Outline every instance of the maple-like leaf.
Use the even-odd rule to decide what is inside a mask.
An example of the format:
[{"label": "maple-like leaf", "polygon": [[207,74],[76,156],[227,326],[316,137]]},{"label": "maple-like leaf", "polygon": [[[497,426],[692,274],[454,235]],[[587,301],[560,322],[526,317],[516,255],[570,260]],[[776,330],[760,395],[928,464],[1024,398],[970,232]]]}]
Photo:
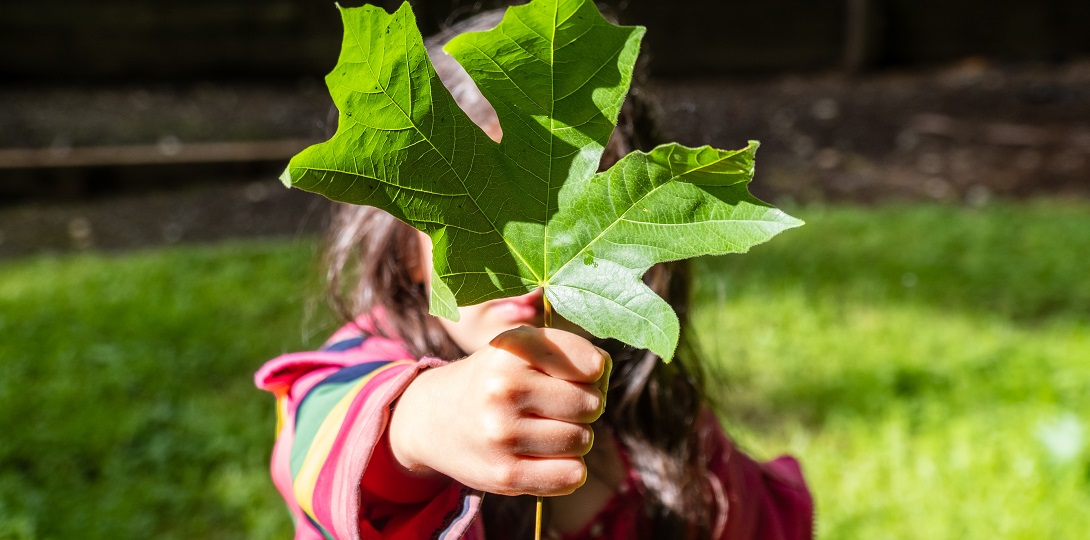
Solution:
[{"label": "maple-like leaf", "polygon": [[433,243],[432,313],[456,319],[456,307],[526,293],[540,286],[556,313],[600,337],[611,337],[671,359],[678,337],[678,320],[670,306],[643,283],[641,277],[655,262],[742,251],[802,222],[750,196],[747,185],[753,176],[755,141],[737,152],[666,144],[648,153],[634,151],[605,172],[595,174],[629,87],[644,28],[615,26],[604,19],[590,0],[536,0],[509,10],[494,30],[459,35],[444,48],[465,68],[497,112],[504,136],[496,144],[461,111],[436,75],[407,2],[393,14],[372,6],[341,9],[345,30],[339,62],[326,80],[340,114],[337,132],[329,141],[308,148],[292,159],[282,179],[287,183],[340,201],[377,206],[430,235]]}]

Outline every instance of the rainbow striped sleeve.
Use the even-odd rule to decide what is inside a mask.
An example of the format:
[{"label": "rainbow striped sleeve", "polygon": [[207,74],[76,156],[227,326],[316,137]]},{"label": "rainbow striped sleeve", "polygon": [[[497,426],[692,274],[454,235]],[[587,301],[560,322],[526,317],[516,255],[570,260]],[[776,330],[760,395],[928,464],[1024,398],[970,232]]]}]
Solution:
[{"label": "rainbow striped sleeve", "polygon": [[[410,504],[375,500],[372,492],[364,505],[361,495],[361,480],[388,424],[393,403],[421,370],[446,364],[435,358],[413,359],[399,341],[369,334],[367,326],[355,323],[336,333],[321,351],[287,354],[267,362],[254,376],[257,387],[272,392],[277,398],[277,435],[271,462],[272,479],[291,511],[296,527],[295,540],[382,538],[392,540],[430,538],[474,540],[483,536],[477,516],[482,494],[453,482],[429,500]],[[407,488],[398,482],[396,490]]]},{"label": "rainbow striped sleeve", "polygon": [[363,471],[362,460],[368,458],[387,421],[390,401],[400,393],[401,388],[392,396],[389,386],[399,375],[414,371],[415,361],[406,360],[390,362],[370,362],[337,370],[310,389],[296,408],[294,436],[289,462],[293,494],[301,509],[325,535],[335,531],[336,538],[350,538],[352,529],[358,527],[358,517],[346,521],[346,512],[332,512],[333,508],[358,507],[358,485]]},{"label": "rainbow striped sleeve", "polygon": [[278,426],[271,467],[274,482],[288,504],[296,523],[296,540],[316,540],[324,538],[349,539],[359,538],[360,497],[359,484],[372,452],[388,423],[391,405],[421,369],[443,364],[437,360],[428,359],[417,361],[398,354],[397,347],[384,345],[378,338],[370,338],[368,345],[348,351],[324,351],[284,355],[267,363],[256,375],[257,386],[276,394]]}]

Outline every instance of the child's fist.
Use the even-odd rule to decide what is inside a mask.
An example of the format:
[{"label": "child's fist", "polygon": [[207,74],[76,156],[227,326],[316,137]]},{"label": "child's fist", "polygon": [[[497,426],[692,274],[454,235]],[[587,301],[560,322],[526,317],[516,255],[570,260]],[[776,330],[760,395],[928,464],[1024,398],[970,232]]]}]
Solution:
[{"label": "child's fist", "polygon": [[562,495],[573,491],[585,482],[586,470],[582,458],[592,447],[593,435],[590,425],[602,414],[611,362],[607,354],[582,337],[560,330],[523,327],[499,334],[485,347],[460,361],[424,372],[408,387],[396,406],[388,432],[394,459],[411,471],[426,474],[437,471],[475,489],[502,494]]}]

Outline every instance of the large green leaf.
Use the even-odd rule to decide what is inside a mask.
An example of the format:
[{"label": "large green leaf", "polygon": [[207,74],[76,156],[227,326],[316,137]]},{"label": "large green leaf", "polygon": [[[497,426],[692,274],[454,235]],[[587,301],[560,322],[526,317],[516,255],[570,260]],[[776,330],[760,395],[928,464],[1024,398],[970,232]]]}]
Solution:
[{"label": "large green leaf", "polygon": [[460,35],[445,47],[470,75],[497,112],[504,133],[500,143],[495,143],[460,110],[435,74],[407,3],[391,15],[374,6],[341,9],[345,30],[340,60],[326,81],[340,113],[338,130],[330,141],[307,148],[293,159],[283,177],[284,182],[340,201],[377,206],[427,233],[434,243],[433,313],[456,318],[456,307],[524,293],[540,286],[557,313],[600,337],[612,337],[670,359],[677,344],[678,321],[670,306],[643,284],[641,277],[654,263],[708,254],[742,252],[801,222],[751,197],[746,186],[753,174],[754,142],[739,152],[665,144],[648,153],[634,152],[603,173],[595,174],[628,89],[644,28],[616,26],[604,20],[592,2],[581,0],[538,0],[509,9],[495,30]]}]

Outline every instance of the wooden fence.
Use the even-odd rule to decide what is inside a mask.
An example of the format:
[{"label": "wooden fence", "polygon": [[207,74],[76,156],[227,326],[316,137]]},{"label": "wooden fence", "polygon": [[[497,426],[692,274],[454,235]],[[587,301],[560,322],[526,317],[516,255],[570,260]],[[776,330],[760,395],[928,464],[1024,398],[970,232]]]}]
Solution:
[{"label": "wooden fence", "polygon": [[[654,76],[710,76],[791,70],[864,69],[871,67],[944,62],[971,56],[1017,61],[1048,61],[1090,55],[1090,2],[1083,0],[766,0],[762,2],[731,0],[611,0],[601,3],[622,21],[648,25],[647,47]],[[330,67],[340,41],[340,24],[332,1],[296,0],[189,0],[180,3],[161,0],[5,0],[0,6],[0,82],[116,80],[239,78],[287,79],[324,74]],[[430,32],[477,9],[500,5],[498,0],[413,0],[423,31]],[[397,0],[374,2],[392,9]]]}]

